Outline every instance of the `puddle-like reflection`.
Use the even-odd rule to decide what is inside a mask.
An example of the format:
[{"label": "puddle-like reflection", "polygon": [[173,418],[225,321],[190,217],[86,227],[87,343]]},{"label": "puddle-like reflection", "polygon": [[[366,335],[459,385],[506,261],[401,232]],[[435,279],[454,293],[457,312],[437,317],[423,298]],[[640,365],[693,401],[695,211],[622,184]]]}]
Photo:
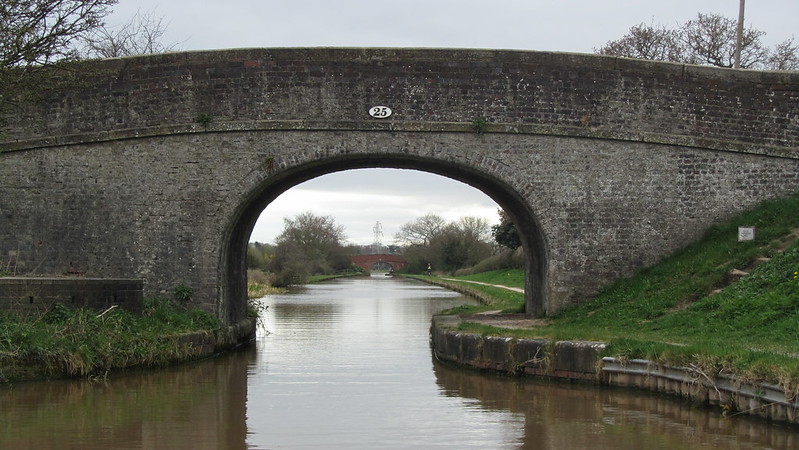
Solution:
[{"label": "puddle-like reflection", "polygon": [[255,344],[215,358],[171,368],[111,375],[107,380],[35,382],[0,387],[0,448],[22,449],[147,449],[335,448],[524,448],[547,449],[799,448],[799,433],[795,427],[784,427],[742,417],[726,418],[717,413],[645,392],[519,379],[470,371],[432,361],[429,345],[430,315],[463,300],[436,287],[395,280],[340,280],[315,286],[295,294],[270,299],[266,325],[271,334],[260,337]]},{"label": "puddle-like reflection", "polygon": [[93,449],[124,448],[156,449],[199,448],[246,448],[247,367],[255,355],[255,346],[248,346],[230,354],[194,363],[164,369],[116,374],[104,380],[61,380],[27,383],[0,387],[0,448],[27,449],[70,448]]},{"label": "puddle-like reflection", "polygon": [[434,367],[437,383],[443,395],[475,399],[484,408],[508,411],[525,417],[523,448],[556,449],[589,448],[594,449],[757,448],[799,448],[799,430],[791,426],[773,425],[755,419],[743,417],[724,417],[717,411],[696,407],[684,402],[643,391],[592,386],[581,383],[512,378],[466,370],[444,363],[435,362]]}]

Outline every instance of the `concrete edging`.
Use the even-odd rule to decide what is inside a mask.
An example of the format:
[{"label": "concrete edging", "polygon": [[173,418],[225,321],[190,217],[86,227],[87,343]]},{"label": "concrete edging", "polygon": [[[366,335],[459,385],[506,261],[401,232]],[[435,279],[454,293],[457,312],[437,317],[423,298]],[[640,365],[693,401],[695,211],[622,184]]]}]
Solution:
[{"label": "concrete edging", "polygon": [[699,368],[665,366],[648,360],[629,360],[601,356],[607,345],[602,342],[570,341],[555,341],[543,338],[515,338],[504,336],[489,336],[456,330],[460,316],[433,316],[431,331],[431,345],[436,358],[471,368],[491,370],[519,376],[535,376],[566,380],[575,380],[609,386],[642,389],[674,396],[709,406],[721,408],[725,414],[743,414],[762,418],[771,421],[799,424],[799,393],[789,391],[781,386],[738,379],[724,374],[706,374]]}]

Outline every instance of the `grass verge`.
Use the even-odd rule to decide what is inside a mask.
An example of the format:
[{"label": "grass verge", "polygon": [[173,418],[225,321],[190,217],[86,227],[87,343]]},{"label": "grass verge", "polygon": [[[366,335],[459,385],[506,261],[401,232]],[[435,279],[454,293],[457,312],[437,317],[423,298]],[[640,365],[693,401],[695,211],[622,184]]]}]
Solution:
[{"label": "grass verge", "polygon": [[335,274],[319,275],[312,275],[308,277],[307,283],[309,284],[328,280],[333,279],[350,277],[359,276],[367,276],[370,274],[367,272],[348,272],[344,273]]},{"label": "grass verge", "polygon": [[0,370],[0,381],[10,381],[5,379],[8,366],[21,362],[37,363],[45,367],[48,373],[65,373],[71,376],[94,376],[101,375],[113,369],[163,365],[182,356],[179,348],[163,337],[198,331],[215,331],[223,325],[215,316],[199,309],[188,309],[170,299],[146,299],[142,316],[137,316],[118,308],[99,314],[93,310],[68,308],[57,305],[42,316],[21,317],[10,313],[0,313],[0,357],[5,362]]},{"label": "grass verge", "polygon": [[[592,300],[561,311],[548,318],[547,325],[521,330],[498,329],[475,324],[462,324],[463,329],[482,333],[567,340],[575,339],[604,341],[609,344],[605,354],[625,358],[643,358],[667,364],[698,367],[706,373],[733,373],[740,377],[777,383],[794,392],[799,390],[799,252],[797,233],[799,227],[799,195],[784,199],[766,202],[724,224],[711,228],[703,239],[630,278],[620,280],[600,293]],[[738,242],[738,226],[755,226],[757,231],[755,241]]]},{"label": "grass verge", "polygon": [[250,282],[248,285],[248,300],[258,299],[264,297],[268,295],[273,295],[282,294],[288,291],[286,288],[276,287],[272,286],[268,283],[264,283]]},{"label": "grass verge", "polygon": [[[524,307],[524,298],[523,294],[498,287],[481,285],[470,282],[473,281],[514,287],[524,287],[524,273],[520,268],[487,272],[461,277],[457,277],[444,279],[439,277],[423,275],[403,274],[403,277],[412,278],[441,286],[471,296],[480,300],[481,304],[477,305],[463,305],[441,312],[445,314],[471,314],[489,311],[497,311],[503,313],[515,313],[522,312]],[[521,277],[521,282],[519,286],[519,277]]]},{"label": "grass verge", "polygon": [[501,270],[496,270],[479,273],[472,275],[456,277],[461,280],[464,280],[497,285],[518,288],[525,288],[525,274],[523,269],[499,269]]}]

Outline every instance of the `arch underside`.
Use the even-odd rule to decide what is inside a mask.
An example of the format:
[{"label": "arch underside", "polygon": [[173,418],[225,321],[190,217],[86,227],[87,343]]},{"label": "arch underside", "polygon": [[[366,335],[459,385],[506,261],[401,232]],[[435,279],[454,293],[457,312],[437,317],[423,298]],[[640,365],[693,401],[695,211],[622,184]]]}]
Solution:
[{"label": "arch underside", "polygon": [[228,269],[223,272],[224,283],[231,308],[229,312],[231,320],[238,316],[245,306],[235,299],[244,299],[246,294],[246,248],[248,240],[258,218],[267,205],[289,189],[305,181],[324,175],[345,170],[375,168],[406,169],[433,173],[465,183],[485,193],[504,209],[514,221],[520,233],[526,257],[525,311],[530,314],[539,315],[544,311],[546,293],[545,288],[546,245],[535,216],[519,194],[512,189],[509,184],[474,168],[444,160],[401,154],[370,153],[319,159],[278,171],[258,184],[241,208],[240,214],[234,224],[226,256]]},{"label": "arch underside", "polygon": [[372,264],[371,263],[370,271],[384,271],[389,270],[393,271],[395,266],[391,263],[386,261],[377,261]]}]

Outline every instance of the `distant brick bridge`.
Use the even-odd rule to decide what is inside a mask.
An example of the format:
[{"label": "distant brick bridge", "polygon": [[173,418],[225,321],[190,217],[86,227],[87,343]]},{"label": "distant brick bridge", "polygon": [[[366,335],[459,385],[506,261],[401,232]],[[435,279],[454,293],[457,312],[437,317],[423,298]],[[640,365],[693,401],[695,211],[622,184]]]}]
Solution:
[{"label": "distant brick bridge", "polygon": [[408,264],[407,260],[400,255],[394,254],[371,254],[369,255],[357,255],[352,257],[352,263],[357,266],[367,271],[375,270],[374,269],[376,265],[383,263],[391,267],[392,270],[399,271],[406,267]]},{"label": "distant brick bridge", "polygon": [[[486,193],[508,212],[520,231],[526,254],[526,310],[537,315],[589,298],[609,283],[652,263],[701,236],[708,227],[764,199],[791,194],[799,190],[799,73],[739,71],[591,55],[478,50],[339,49],[249,49],[177,53],[78,64],[81,82],[69,91],[46,90],[39,102],[7,115],[0,141],[0,270],[24,274],[58,274],[78,271],[88,277],[143,279],[145,295],[171,293],[181,283],[194,289],[193,301],[231,323],[244,317],[246,308],[246,246],[254,225],[265,206],[294,185],[321,175],[349,169],[379,167],[423,170],[462,181]],[[375,106],[390,107],[392,114],[369,115]]]}]

